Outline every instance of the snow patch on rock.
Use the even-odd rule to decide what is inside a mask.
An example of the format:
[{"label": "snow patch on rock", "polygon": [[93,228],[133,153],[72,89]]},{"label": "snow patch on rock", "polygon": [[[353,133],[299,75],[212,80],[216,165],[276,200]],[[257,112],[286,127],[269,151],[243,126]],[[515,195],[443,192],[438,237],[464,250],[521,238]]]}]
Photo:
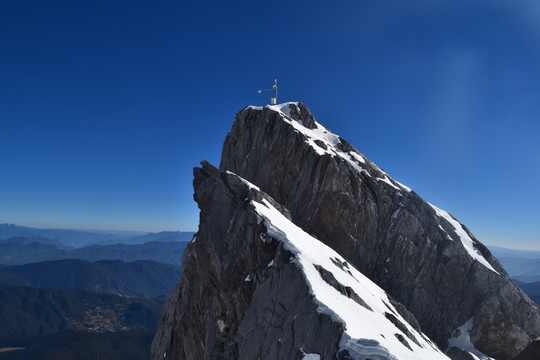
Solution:
[{"label": "snow patch on rock", "polygon": [[[366,163],[366,159],[359,153],[353,149],[346,151],[341,150],[338,145],[342,143],[339,136],[330,132],[326,127],[315,121],[315,129],[310,129],[303,126],[302,122],[293,120],[290,115],[290,105],[297,105],[297,102],[289,102],[276,105],[267,105],[266,107],[281,114],[282,118],[293,126],[296,132],[303,134],[306,138],[305,142],[311,146],[319,156],[323,155],[338,156],[347,162],[359,172],[369,177],[373,176],[361,165]],[[374,164],[370,164],[384,176],[375,179],[384,182],[388,184],[399,191],[404,190],[410,193],[411,189],[395,180],[391,180],[387,173]]]},{"label": "snow patch on rock", "polygon": [[[267,201],[263,199],[262,203],[254,201],[251,202],[258,214],[264,219],[264,223],[270,236],[283,243],[284,248],[294,255],[292,261],[302,270],[309,288],[318,307],[317,311],[328,315],[334,321],[343,323],[346,328],[339,345],[340,349],[348,351],[352,359],[378,358],[381,356],[386,359],[449,359],[423,335],[415,330],[399,313],[392,305],[386,293],[374,283],[354,268],[350,267],[348,272],[343,271],[336,263],[346,263],[345,259],[332,249],[308,234],[290,221]],[[351,289],[360,296],[364,305],[344,295],[324,280],[319,270],[321,268],[331,273],[340,284]],[[402,332],[388,317],[394,318],[401,324]]]},{"label": "snow patch on rock", "polygon": [[471,318],[461,326],[456,329],[452,334],[453,336],[449,339],[448,344],[449,348],[452,347],[456,347],[468,352],[475,360],[495,360],[476,349],[471,342],[470,337],[470,333],[472,329],[473,323],[473,318]]},{"label": "snow patch on rock", "polygon": [[[476,248],[473,240],[468,234],[460,223],[456,220],[448,213],[444,210],[440,209],[432,204],[429,204],[436,212],[439,217],[445,219],[454,229],[454,230],[459,237],[465,249],[471,257],[479,262],[487,268],[497,274],[499,274],[492,266],[483,256],[480,251]],[[446,232],[443,228],[439,224],[439,228]],[[451,239],[450,235],[447,236]]]}]

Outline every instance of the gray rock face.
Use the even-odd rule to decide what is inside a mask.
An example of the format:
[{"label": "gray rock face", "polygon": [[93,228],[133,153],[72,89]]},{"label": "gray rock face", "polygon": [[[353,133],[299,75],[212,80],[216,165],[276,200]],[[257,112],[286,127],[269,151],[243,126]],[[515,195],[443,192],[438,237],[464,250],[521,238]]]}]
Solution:
[{"label": "gray rock face", "polygon": [[287,210],[263,194],[252,190],[234,175],[221,172],[205,162],[202,169],[196,168],[194,174],[195,199],[201,209],[199,230],[194,241],[189,244],[182,258],[183,275],[179,284],[170,295],[163,311],[159,329],[152,344],[152,359],[232,359],[302,359],[305,353],[319,353],[322,359],[335,359],[343,328],[340,323],[332,322],[328,316],[318,313],[301,271],[289,261],[290,255],[278,241],[268,236],[261,219],[249,204],[251,200],[265,198],[276,208],[288,216]]},{"label": "gray rock face", "polygon": [[238,113],[234,124],[224,143],[220,169],[232,171],[256,185],[289,210],[293,222],[335,250],[413,313],[424,332],[442,348],[446,349],[455,330],[473,318],[470,339],[475,348],[488,355],[501,360],[511,359],[540,334],[540,310],[511,280],[497,260],[468,230],[449,215],[427,203],[413,191],[396,182],[344,140],[335,136],[315,121],[306,106],[300,103],[290,103],[279,106],[261,108],[247,107]]}]

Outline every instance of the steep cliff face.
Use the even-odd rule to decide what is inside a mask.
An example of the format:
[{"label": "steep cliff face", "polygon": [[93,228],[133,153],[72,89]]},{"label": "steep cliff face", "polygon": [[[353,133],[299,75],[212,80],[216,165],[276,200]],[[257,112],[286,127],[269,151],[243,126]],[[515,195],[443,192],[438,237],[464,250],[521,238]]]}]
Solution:
[{"label": "steep cliff face", "polygon": [[195,198],[201,210],[199,231],[182,256],[183,276],[178,286],[169,297],[152,348],[152,359],[410,359],[448,359],[420,330],[416,320],[406,309],[349,264],[337,253],[292,223],[288,210],[251,184],[232,173],[220,171],[206,162],[203,167],[194,169]]},{"label": "steep cliff face", "polygon": [[480,242],[461,224],[446,212],[426,202],[407,187],[391,179],[389,175],[367,159],[350,144],[318,123],[305,105],[297,102],[263,107],[248,107],[240,111],[223,147],[220,169],[231,171],[253,183],[290,211],[291,218],[294,223],[329,246],[410,310],[418,320],[424,332],[443,349],[452,348],[449,353],[460,353],[459,347],[477,354],[483,353],[501,360],[512,358],[540,333],[540,312],[538,307],[513,283],[500,264]]}]

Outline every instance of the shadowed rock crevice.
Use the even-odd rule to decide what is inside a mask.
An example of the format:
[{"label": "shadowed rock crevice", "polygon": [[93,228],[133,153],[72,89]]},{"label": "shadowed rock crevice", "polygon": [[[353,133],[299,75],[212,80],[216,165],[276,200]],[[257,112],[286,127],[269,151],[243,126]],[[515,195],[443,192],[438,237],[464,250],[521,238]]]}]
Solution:
[{"label": "shadowed rock crevice", "polygon": [[[389,320],[400,330],[412,341],[416,343],[416,344],[420,346],[419,342],[418,341],[411,333],[408,329],[405,324],[404,324],[400,321],[394,315],[387,312],[386,311],[385,316],[388,320]],[[410,350],[410,347],[407,342],[407,346]],[[402,343],[406,343],[399,338]]]},{"label": "shadowed rock crevice", "polygon": [[357,303],[370,311],[374,310],[365,303],[365,302],[351,287],[343,285],[337,281],[332,273],[321,266],[315,265],[315,267],[318,271],[322,279],[343,295],[351,299]]},{"label": "shadowed rock crevice", "polygon": [[289,110],[290,116],[293,120],[301,122],[303,126],[309,129],[313,129],[316,127],[315,123],[315,119],[307,106],[301,102],[296,103],[289,103]]},{"label": "shadowed rock crevice", "polygon": [[398,340],[406,347],[410,350],[412,351],[412,349],[406,340],[401,334],[397,333],[395,335]]}]

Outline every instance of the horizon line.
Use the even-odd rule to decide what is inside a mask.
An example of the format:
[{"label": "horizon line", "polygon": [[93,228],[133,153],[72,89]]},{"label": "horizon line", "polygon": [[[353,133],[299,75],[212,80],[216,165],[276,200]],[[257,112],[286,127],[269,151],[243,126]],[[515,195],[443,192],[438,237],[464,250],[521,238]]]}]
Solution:
[{"label": "horizon line", "polygon": [[151,230],[147,229],[111,228],[103,228],[99,227],[93,228],[88,228],[84,226],[79,227],[73,226],[49,226],[33,225],[29,223],[23,223],[21,226],[19,223],[7,222],[0,222],[0,225],[4,225],[22,227],[35,229],[42,230],[68,230],[75,231],[98,232],[116,232],[147,233],[172,232],[190,232],[194,233],[198,230],[186,229],[180,229],[162,228],[158,229],[154,228]]}]

